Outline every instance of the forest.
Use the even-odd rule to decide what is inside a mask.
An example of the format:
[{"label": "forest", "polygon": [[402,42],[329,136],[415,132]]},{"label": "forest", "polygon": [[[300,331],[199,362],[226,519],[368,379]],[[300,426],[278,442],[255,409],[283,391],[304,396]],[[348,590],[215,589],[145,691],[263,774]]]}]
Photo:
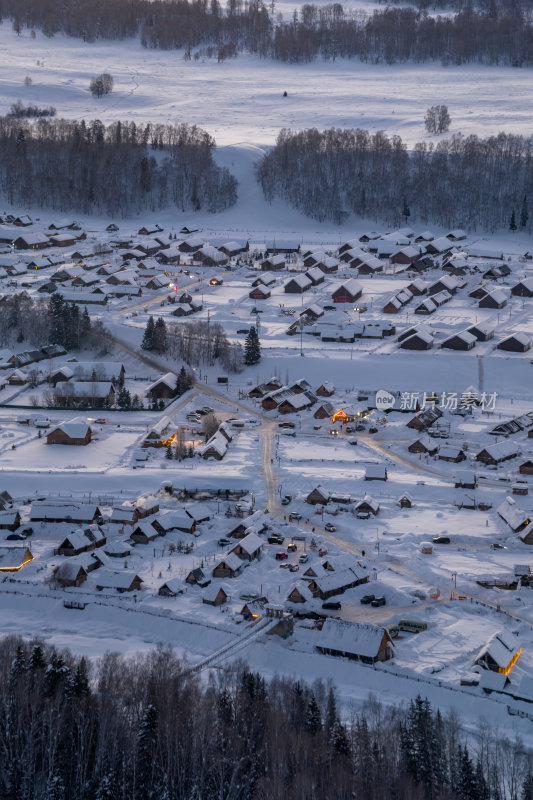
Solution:
[{"label": "forest", "polygon": [[409,152],[399,136],[388,136],[383,132],[372,133],[361,129],[320,131],[313,129],[297,132],[285,129],[280,132],[275,147],[259,162],[257,175],[267,200],[272,202],[277,195],[306,215],[320,221],[329,220],[340,224],[352,213],[395,227],[414,222],[427,223],[447,228],[460,227],[493,231],[509,227],[512,216],[521,222],[517,227],[531,231],[528,198],[533,197],[533,138],[502,133],[488,138],[455,135],[436,144],[422,142]]},{"label": "forest", "polygon": [[148,654],[125,658],[111,653],[91,661],[40,643],[9,636],[0,642],[0,797],[4,800],[286,800],[508,800],[533,800],[531,760],[520,740],[510,740],[487,724],[480,726],[475,738],[468,742],[456,714],[443,715],[420,696],[406,706],[381,706],[374,697],[356,710],[342,708],[333,685],[318,681],[310,685],[294,679],[275,677],[269,682],[240,662],[203,681],[169,649],[160,647]]},{"label": "forest", "polygon": [[114,217],[124,217],[144,211],[156,211],[173,205],[181,211],[205,210],[215,213],[234,204],[237,196],[237,182],[225,168],[218,168],[211,155],[216,142],[205,131],[190,125],[138,125],[133,122],[117,122],[106,126],[97,119],[88,123],[58,119],[40,119],[34,122],[10,117],[0,117],[0,192],[10,205],[44,208],[67,212],[104,213]]},{"label": "forest", "polygon": [[[429,0],[413,0],[410,7],[376,9],[371,13],[343,8],[340,3],[318,6],[306,4],[289,19],[283,19],[275,13],[275,0],[265,5],[261,0],[228,0],[226,8],[217,0],[85,0],[64,0],[60,6],[52,0],[0,0],[0,19],[10,19],[16,33],[25,28],[41,30],[49,38],[60,32],[89,42],[99,39],[117,40],[139,36],[144,47],[165,49],[185,48],[185,59],[208,55],[223,60],[243,51],[292,63],[310,61],[315,59],[358,58],[364,62],[381,63],[439,61],[445,64],[481,63],[526,66],[533,64],[533,27],[531,17],[532,0],[450,0],[446,14],[428,15]],[[432,7],[443,4],[431,2]]]}]

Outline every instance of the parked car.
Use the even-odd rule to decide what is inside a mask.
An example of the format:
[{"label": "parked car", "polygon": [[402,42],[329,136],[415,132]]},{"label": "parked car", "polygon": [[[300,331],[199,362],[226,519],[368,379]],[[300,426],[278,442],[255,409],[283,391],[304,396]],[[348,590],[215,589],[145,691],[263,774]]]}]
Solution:
[{"label": "parked car", "polygon": [[450,544],[451,540],[450,541],[450,537],[441,535],[441,536],[434,537],[432,540],[434,544]]},{"label": "parked car", "polygon": [[328,548],[320,548],[319,551],[319,556],[322,557],[326,556],[328,553]]},{"label": "parked car", "polygon": [[287,551],[290,552],[296,552],[297,550],[297,545],[294,543],[290,543],[287,547]]},{"label": "parked car", "polygon": [[356,446],[358,443],[357,439],[356,439],[353,438],[348,440],[349,444],[353,446]]},{"label": "parked car", "polygon": [[34,531],[32,527],[25,527],[27,528],[23,528],[22,531],[19,532],[23,534],[27,537],[33,535]]},{"label": "parked car", "polygon": [[373,601],[372,599],[371,605],[372,607],[376,607],[385,606],[386,604],[386,600],[384,596],[379,596],[381,597],[376,597]]},{"label": "parked car", "polygon": [[371,515],[370,512],[362,511],[356,513],[357,520],[358,519],[363,519],[365,520],[370,519]]},{"label": "parked car", "polygon": [[356,426],[354,425],[347,425],[345,429],[346,431],[346,433],[354,433],[356,430]]},{"label": "parked car", "polygon": [[99,424],[106,424],[106,419],[104,418],[98,418],[94,420],[96,421],[95,422]]},{"label": "parked car", "polygon": [[371,604],[375,599],[375,595],[373,594],[368,594],[366,595],[365,595],[361,598],[360,603],[364,605]]},{"label": "parked car", "polygon": [[506,546],[499,543],[491,543],[490,548],[494,550],[503,550],[508,548]]},{"label": "parked car", "polygon": [[371,434],[375,434],[378,433],[378,428],[374,426],[371,426],[369,429],[369,433]]},{"label": "parked car", "polygon": [[289,421],[287,422],[280,422],[278,425],[279,428],[291,428],[291,429],[295,428],[295,423]]},{"label": "parked car", "polygon": [[291,495],[286,495],[282,498],[281,503],[283,505],[287,505],[291,503],[292,497]]},{"label": "parked car", "polygon": [[324,527],[326,531],[331,532],[335,532],[336,530],[336,526],[329,522],[327,522]]},{"label": "parked car", "polygon": [[342,606],[341,607],[341,602],[337,601],[329,601],[322,604],[322,608],[326,610],[340,610]]},{"label": "parked car", "polygon": [[20,533],[10,533],[6,538],[6,540],[11,541],[24,541],[26,540],[26,536],[24,534]]},{"label": "parked car", "polygon": [[241,328],[241,329],[236,330],[237,334],[244,335],[248,335],[249,333],[249,329],[245,329]]},{"label": "parked car", "polygon": [[201,409],[207,414],[214,413],[214,408],[209,406],[205,406]]},{"label": "parked car", "polygon": [[275,544],[282,545],[284,541],[284,537],[279,534],[275,533],[269,536],[267,540],[269,544]]},{"label": "parked car", "polygon": [[289,568],[291,572],[294,572],[299,571],[299,565],[297,564],[291,564]]},{"label": "parked car", "polygon": [[218,542],[219,546],[227,546],[231,544],[231,540],[227,538],[223,537],[221,538],[219,538]]},{"label": "parked car", "polygon": [[302,519],[302,515],[298,513],[294,512],[289,515],[289,521],[294,521],[292,520],[299,521]]},{"label": "parked car", "polygon": [[299,558],[299,562],[302,563],[306,563],[309,559],[309,557],[307,553],[302,553]]},{"label": "parked car", "polygon": [[291,564],[287,561],[284,561],[280,564],[280,568],[290,569]]},{"label": "parked car", "polygon": [[278,551],[275,555],[276,560],[284,560],[288,558],[288,554],[286,552],[282,551]]}]

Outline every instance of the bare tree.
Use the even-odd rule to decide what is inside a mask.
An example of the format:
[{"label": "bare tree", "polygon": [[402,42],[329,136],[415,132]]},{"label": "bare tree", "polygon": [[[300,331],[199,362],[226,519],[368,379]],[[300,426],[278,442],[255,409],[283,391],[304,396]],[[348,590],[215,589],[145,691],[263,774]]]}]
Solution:
[{"label": "bare tree", "polygon": [[437,105],[427,109],[424,122],[427,133],[438,134],[448,131],[451,121],[448,109],[446,105]]}]

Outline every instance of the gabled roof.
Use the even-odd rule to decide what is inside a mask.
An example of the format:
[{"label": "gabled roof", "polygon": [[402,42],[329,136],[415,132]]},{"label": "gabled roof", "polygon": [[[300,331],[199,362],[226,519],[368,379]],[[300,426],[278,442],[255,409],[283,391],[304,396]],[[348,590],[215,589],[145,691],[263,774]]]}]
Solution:
[{"label": "gabled roof", "polygon": [[125,589],[129,589],[134,579],[138,578],[142,583],[142,579],[133,572],[125,571],[125,570],[117,572],[106,569],[100,569],[98,572],[97,583],[97,587],[106,588]]},{"label": "gabled roof", "polygon": [[223,564],[231,570],[233,571],[237,571],[243,567],[243,562],[235,553],[231,552],[226,555],[219,561],[216,563],[215,567],[219,566]]},{"label": "gabled roof", "polygon": [[70,438],[75,439],[82,439],[86,437],[87,433],[91,431],[91,428],[87,421],[80,417],[78,417],[60,424],[51,430],[47,435],[51,435],[57,431],[61,431]]},{"label": "gabled roof", "polygon": [[236,544],[232,551],[233,553],[236,548],[240,548],[244,550],[247,554],[252,555],[262,548],[263,542],[258,535],[254,532],[250,532],[242,539]]},{"label": "gabled roof", "polygon": [[487,642],[480,650],[474,660],[476,662],[483,658],[485,655],[489,655],[498,667],[506,668],[520,649],[520,645],[518,637],[509,631],[502,630],[492,635]]},{"label": "gabled roof", "polygon": [[383,636],[388,634],[384,628],[368,623],[356,623],[338,619],[327,618],[323,625],[319,640],[319,647],[369,658],[375,658],[379,651]]}]

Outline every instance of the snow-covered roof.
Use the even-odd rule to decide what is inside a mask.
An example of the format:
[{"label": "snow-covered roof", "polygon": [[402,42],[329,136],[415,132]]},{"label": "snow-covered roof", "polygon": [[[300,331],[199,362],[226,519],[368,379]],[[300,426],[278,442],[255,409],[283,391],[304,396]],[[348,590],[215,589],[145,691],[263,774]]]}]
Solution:
[{"label": "snow-covered roof", "polygon": [[237,548],[240,548],[250,555],[252,555],[256,552],[262,548],[263,542],[258,535],[254,532],[250,532],[242,539],[236,544],[232,552]]},{"label": "snow-covered roof", "polygon": [[98,572],[96,586],[101,588],[129,589],[134,579],[139,577],[134,572],[122,571],[113,571],[106,569],[100,569]]},{"label": "snow-covered roof", "polygon": [[488,654],[498,667],[506,668],[519,649],[520,645],[518,637],[509,631],[503,630],[492,635],[487,642],[479,651],[474,661],[477,662]]},{"label": "snow-covered roof", "polygon": [[81,569],[86,570],[80,563],[69,559],[61,563],[57,569],[56,573],[56,577],[61,580],[75,580],[77,577]]},{"label": "snow-covered roof", "polygon": [[357,623],[329,618],[324,622],[319,639],[319,647],[352,654],[369,658],[376,658],[383,638],[386,633],[384,628],[368,623]]},{"label": "snow-covered roof", "polygon": [[222,591],[227,595],[226,591],[224,589],[221,585],[211,583],[205,590],[203,596],[203,600],[209,603],[215,601],[220,591]]},{"label": "snow-covered roof", "polygon": [[91,429],[86,419],[78,417],[65,422],[61,423],[50,431],[48,435],[55,433],[57,431],[61,431],[66,434],[69,438],[76,439],[78,438],[83,439]]},{"label": "snow-covered roof", "polygon": [[176,388],[177,376],[174,372],[167,372],[159,378],[153,383],[147,387],[147,392],[151,391],[154,388],[161,384],[163,384],[173,390]]},{"label": "snow-covered roof", "polygon": [[227,567],[233,571],[237,571],[242,568],[243,564],[242,560],[235,554],[235,553],[231,552],[226,555],[218,562],[216,566],[221,565],[219,564],[224,563]]},{"label": "snow-covered roof", "polygon": [[26,558],[26,554],[29,553],[31,559],[32,557],[30,551],[26,546],[17,546],[11,547],[5,546],[7,547],[0,547],[0,570],[17,568],[21,566]]},{"label": "snow-covered roof", "polygon": [[503,502],[496,509],[497,514],[508,524],[511,529],[515,531],[523,525],[528,519],[531,521],[533,514],[520,507],[512,497],[507,496]]}]

